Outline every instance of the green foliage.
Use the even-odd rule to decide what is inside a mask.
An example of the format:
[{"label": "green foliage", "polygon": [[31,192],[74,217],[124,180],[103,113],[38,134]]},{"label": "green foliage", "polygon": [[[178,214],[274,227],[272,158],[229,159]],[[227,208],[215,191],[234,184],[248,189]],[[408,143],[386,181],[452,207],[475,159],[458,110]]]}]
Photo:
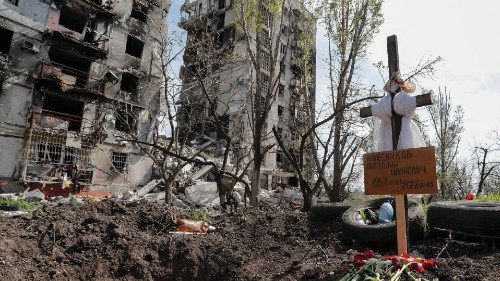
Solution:
[{"label": "green foliage", "polygon": [[70,193],[68,197],[70,203],[75,203],[76,201],[76,199],[74,195]]},{"label": "green foliage", "polygon": [[477,196],[476,200],[481,201],[499,202],[500,202],[500,192],[497,192],[495,193],[481,194]]},{"label": "green foliage", "polygon": [[190,206],[189,208],[190,218],[195,221],[205,221],[208,219],[209,215],[209,214],[208,210],[204,209],[199,209],[193,206]]},{"label": "green foliage", "polygon": [[373,258],[368,260],[367,260],[365,264],[358,271],[347,274],[342,278],[338,281],[364,280],[380,281],[391,276],[391,273],[393,269],[392,261],[384,261],[377,259]]},{"label": "green foliage", "polygon": [[21,209],[29,211],[35,210],[38,206],[37,204],[30,202],[27,201],[23,199],[12,199],[0,198],[0,205],[7,206],[16,206],[20,208]]},{"label": "green foliage", "polygon": [[243,215],[237,217],[237,223],[240,224],[245,224],[249,222],[250,220],[245,214],[241,214]]}]

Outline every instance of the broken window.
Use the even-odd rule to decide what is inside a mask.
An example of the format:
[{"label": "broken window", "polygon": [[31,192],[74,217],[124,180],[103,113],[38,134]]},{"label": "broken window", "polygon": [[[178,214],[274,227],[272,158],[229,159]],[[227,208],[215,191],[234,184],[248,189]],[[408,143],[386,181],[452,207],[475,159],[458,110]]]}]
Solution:
[{"label": "broken window", "polygon": [[79,87],[85,87],[88,81],[91,62],[88,58],[77,55],[77,54],[66,51],[52,47],[49,51],[49,56],[52,65],[61,68],[61,72],[67,76],[60,76],[62,82],[67,86],[73,85]]},{"label": "broken window", "polygon": [[43,106],[43,113],[48,116],[52,116],[63,120],[68,121],[68,131],[80,131],[81,127],[84,108],[84,102],[56,95],[46,95],[44,99]]},{"label": "broken window", "polygon": [[140,59],[142,56],[143,49],[144,45],[144,42],[132,36],[128,35],[126,45],[126,54],[128,54],[132,56]]},{"label": "broken window", "polygon": [[130,17],[134,18],[144,23],[146,23],[147,20],[148,8],[146,5],[142,5],[139,1],[134,1],[132,11]]},{"label": "broken window", "polygon": [[38,143],[36,148],[37,152],[37,156],[36,163],[41,164],[60,164],[61,159],[62,155],[62,146],[61,144],[42,142],[44,143]]},{"label": "broken window", "polygon": [[129,133],[133,133],[136,129],[136,114],[134,113],[134,109],[132,105],[123,103],[121,103],[118,108],[116,112],[115,129],[122,132]]},{"label": "broken window", "polygon": [[122,81],[121,79],[120,89],[123,91],[134,94],[137,94],[138,83],[140,78],[130,73],[124,72],[122,75]]},{"label": "broken window", "polygon": [[278,88],[278,92],[279,96],[284,96],[284,94],[285,86],[283,84],[279,84]]},{"label": "broken window", "polygon": [[278,163],[282,163],[283,159],[282,152],[278,151],[277,150],[276,157],[276,162]]},{"label": "broken window", "polygon": [[86,22],[88,18],[87,16],[77,11],[66,6],[62,6],[60,12],[59,25],[63,26],[71,30],[79,33],[83,33],[85,26]]},{"label": "broken window", "polygon": [[124,153],[116,152],[112,152],[112,161],[113,167],[117,169],[119,171],[126,171],[128,162],[128,154]]},{"label": "broken window", "polygon": [[9,3],[15,6],[18,6],[19,2],[19,0],[5,0],[5,2]]},{"label": "broken window", "polygon": [[10,51],[12,40],[13,35],[13,31],[3,28],[0,27],[0,38],[2,38],[2,40],[0,40],[0,53],[4,53],[2,54],[8,55]]}]

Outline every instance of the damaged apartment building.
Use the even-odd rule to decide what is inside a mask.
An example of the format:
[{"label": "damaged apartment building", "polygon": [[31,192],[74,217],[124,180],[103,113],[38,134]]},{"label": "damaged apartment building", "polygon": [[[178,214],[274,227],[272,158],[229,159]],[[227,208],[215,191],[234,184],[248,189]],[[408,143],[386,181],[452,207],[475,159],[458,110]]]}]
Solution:
[{"label": "damaged apartment building", "polygon": [[78,182],[89,185],[127,187],[142,185],[150,181],[153,162],[146,152],[128,139],[146,140],[151,137],[151,129],[160,110],[159,105],[162,76],[159,65],[161,56],[160,52],[166,33],[166,17],[171,0],[0,0],[0,38],[1,78],[2,86],[0,94],[0,177],[23,181],[29,184],[60,185],[64,169],[77,169]]},{"label": "damaged apartment building", "polygon": [[[189,138],[193,139],[205,136],[217,140],[217,131],[202,117],[209,112],[200,89],[200,77],[218,77],[216,82],[204,87],[212,89],[222,105],[221,115],[227,130],[235,142],[232,149],[233,161],[236,162],[248,156],[251,147],[248,140],[252,140],[250,121],[251,100],[248,95],[252,95],[256,82],[256,75],[251,62],[248,58],[247,45],[241,26],[238,22],[238,2],[233,0],[186,0],[181,8],[182,16],[179,26],[187,31],[187,41],[180,75],[183,83],[180,124],[187,123],[186,112],[201,114],[201,118],[191,119]],[[305,127],[307,121],[306,112],[314,113],[315,89],[315,48],[316,20],[299,0],[284,0],[284,6],[279,13],[284,17],[280,20],[269,20],[269,1],[261,1],[259,8],[264,15],[268,15],[260,34],[260,67],[261,81],[278,81],[269,76],[275,75],[279,76],[279,82],[276,86],[276,97],[270,111],[265,130],[269,137],[263,145],[275,144],[266,155],[263,164],[261,180],[262,187],[267,188],[278,185],[285,186],[298,186],[298,182],[291,166],[270,132],[274,125],[292,151],[298,151],[299,137],[296,132],[297,124]],[[304,41],[309,42],[310,61],[306,70],[300,60],[305,51]],[[270,49],[279,46],[279,59],[272,60]],[[273,74],[269,70],[269,65],[274,62],[280,71]],[[215,58],[206,60],[200,59],[209,56],[211,52]],[[247,155],[243,157],[241,149]]]}]

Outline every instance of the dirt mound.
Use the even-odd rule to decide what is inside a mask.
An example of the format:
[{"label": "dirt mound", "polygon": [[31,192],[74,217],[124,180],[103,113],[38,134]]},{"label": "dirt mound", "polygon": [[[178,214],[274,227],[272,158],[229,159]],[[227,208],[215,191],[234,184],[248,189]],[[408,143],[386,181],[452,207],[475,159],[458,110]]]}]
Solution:
[{"label": "dirt mound", "polygon": [[[230,216],[211,217],[211,223],[217,227],[217,232],[204,235],[173,235],[168,232],[173,229],[176,218],[187,217],[185,211],[157,204],[145,203],[124,204],[109,201],[96,203],[47,206],[26,217],[0,218],[0,280],[114,280],[265,280],[330,279],[346,270],[352,270],[352,246],[339,243],[339,222],[323,222],[302,212],[266,206]],[[426,274],[426,277],[438,277],[442,280],[479,280],[489,277],[496,279],[499,273],[500,252],[476,243],[452,242],[442,251],[446,243],[444,239],[428,239],[413,247],[412,253],[434,258],[440,251],[439,268]]]}]

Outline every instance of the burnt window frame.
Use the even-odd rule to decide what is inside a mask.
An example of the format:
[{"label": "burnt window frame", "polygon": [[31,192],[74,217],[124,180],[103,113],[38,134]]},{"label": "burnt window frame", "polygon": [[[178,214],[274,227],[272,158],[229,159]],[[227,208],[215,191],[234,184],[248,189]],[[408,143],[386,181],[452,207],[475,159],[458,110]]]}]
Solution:
[{"label": "burnt window frame", "polygon": [[[129,93],[136,95],[138,93],[138,89],[139,81],[140,77],[129,72],[123,72],[122,75],[120,82],[120,90]],[[127,84],[131,84],[129,86],[125,85],[124,86],[124,82],[127,82]],[[131,85],[135,83],[135,86]]]},{"label": "burnt window frame", "polygon": [[[132,35],[128,34],[127,37],[125,52],[127,54],[138,59],[142,59],[143,54],[144,50],[145,42],[138,38]],[[138,43],[142,43],[140,47],[140,52],[132,51],[134,50],[130,48],[135,48],[139,46],[135,44],[140,44]]]},{"label": "burnt window frame", "polygon": [[[84,14],[86,13],[83,13],[77,10],[65,5],[63,5],[60,9],[58,24],[59,25],[71,30],[80,34],[84,34],[87,24],[89,17]],[[75,30],[76,24],[76,23],[81,23],[81,27],[80,25]],[[83,20],[83,22],[79,21],[78,19],[80,16]],[[72,14],[68,15],[67,14],[68,10]],[[78,18],[76,17],[78,14]],[[64,13],[62,12],[65,11]]]},{"label": "burnt window frame", "polygon": [[[0,44],[0,45],[5,44],[2,46],[0,46],[0,54],[9,55],[10,51],[12,47],[12,41],[14,36],[14,32],[12,30],[2,27],[0,27],[0,35],[6,36],[10,38],[8,39],[10,40],[4,41],[2,37],[2,44]],[[8,42],[8,46],[7,48],[7,44]]]},{"label": "burnt window frame", "polygon": [[141,4],[139,1],[133,1],[133,5],[132,10],[130,17],[135,19],[143,23],[147,23],[148,14],[149,10],[149,7]]},{"label": "burnt window frame", "polygon": [[121,102],[120,102],[116,109],[116,114],[115,119],[114,130],[122,132],[128,134],[133,134],[137,132],[137,114],[136,109],[133,105]]},{"label": "burnt window frame", "polygon": [[19,5],[19,1],[21,0],[5,0],[5,2],[12,5],[17,7]]}]

